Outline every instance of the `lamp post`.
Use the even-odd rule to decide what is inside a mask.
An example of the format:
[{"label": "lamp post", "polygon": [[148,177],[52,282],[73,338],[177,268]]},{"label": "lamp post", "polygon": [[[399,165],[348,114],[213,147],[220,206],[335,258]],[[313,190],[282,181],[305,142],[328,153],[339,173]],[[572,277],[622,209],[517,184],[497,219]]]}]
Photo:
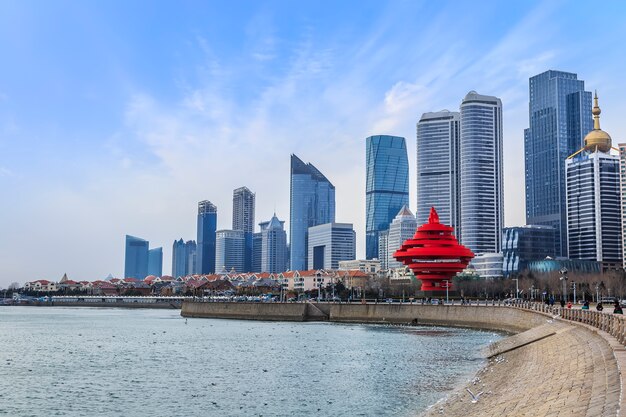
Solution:
[{"label": "lamp post", "polygon": [[599,284],[596,284],[596,288],[595,286],[596,292],[596,303],[598,303],[600,299],[599,296]]},{"label": "lamp post", "polygon": [[564,301],[567,301],[567,297],[566,293],[567,289],[566,283],[568,279],[567,276],[567,272],[568,272],[566,268],[562,268],[559,272],[560,272],[562,276],[558,279],[562,281],[563,285],[563,294],[562,296]]},{"label": "lamp post", "polygon": [[449,302],[449,280],[443,280],[444,283],[445,281],[446,289],[446,304],[450,303]]},{"label": "lamp post", "polygon": [[575,281],[572,281],[573,293],[574,300],[574,304],[576,304],[576,285]]},{"label": "lamp post", "polygon": [[511,279],[516,281],[516,293],[515,300],[516,298],[516,301],[519,296],[519,279],[517,278],[513,278]]}]

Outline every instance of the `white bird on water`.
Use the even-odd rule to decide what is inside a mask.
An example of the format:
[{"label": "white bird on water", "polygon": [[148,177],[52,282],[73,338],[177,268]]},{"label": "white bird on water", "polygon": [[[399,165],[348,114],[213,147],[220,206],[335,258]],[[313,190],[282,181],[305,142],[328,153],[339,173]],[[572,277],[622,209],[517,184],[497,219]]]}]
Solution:
[{"label": "white bird on water", "polygon": [[483,393],[482,391],[476,394],[476,395],[468,388],[466,388],[467,392],[471,395],[472,399],[471,403],[477,403],[480,397]]}]

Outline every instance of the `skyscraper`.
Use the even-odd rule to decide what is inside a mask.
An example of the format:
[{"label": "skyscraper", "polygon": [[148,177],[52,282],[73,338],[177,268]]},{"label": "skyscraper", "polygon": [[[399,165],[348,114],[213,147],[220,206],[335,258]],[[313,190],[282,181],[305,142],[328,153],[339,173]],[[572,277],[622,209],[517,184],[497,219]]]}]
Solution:
[{"label": "skyscraper", "polygon": [[216,272],[220,273],[224,271],[229,272],[234,269],[237,272],[244,272],[244,261],[245,239],[245,232],[241,230],[220,230],[216,232],[216,258],[215,263]]},{"label": "skyscraper", "polygon": [[503,204],[502,133],[502,104],[500,98],[481,95],[471,90],[462,101],[460,109],[461,126],[460,141],[460,153],[461,167],[460,171],[461,193],[461,243],[469,247],[475,254],[500,252],[501,248],[504,208]]},{"label": "skyscraper", "polygon": [[291,155],[290,202],[290,270],[305,270],[309,268],[307,260],[308,246],[308,228],[316,225],[334,222],[335,218],[335,187],[321,172],[310,163],[306,164],[295,155]]},{"label": "skyscraper", "polygon": [[356,237],[352,224],[344,223],[333,223],[335,222],[314,226],[309,228],[308,241],[308,263],[310,268],[315,270],[324,269],[338,269],[339,261],[348,260],[354,260],[356,257]]},{"label": "skyscraper", "polygon": [[241,187],[234,190],[233,195],[233,219],[232,226],[233,230],[240,230],[244,231],[245,244],[244,255],[244,272],[248,272],[252,271],[253,248],[254,218],[255,220],[255,194],[246,187]]},{"label": "skyscraper", "polygon": [[402,245],[407,239],[411,239],[415,235],[418,225],[416,218],[407,206],[403,206],[397,214],[390,225],[387,240],[387,257],[385,264],[387,269],[398,268],[404,265],[392,256]]},{"label": "skyscraper", "polygon": [[567,230],[565,176],[565,159],[583,146],[583,138],[592,129],[591,108],[591,93],[584,90],[584,80],[577,80],[577,74],[550,70],[529,79],[529,128],[524,131],[525,148],[526,224],[553,226],[555,230],[555,247],[557,256],[567,256]]},{"label": "skyscraper", "polygon": [[622,243],[619,156],[610,154],[612,140],[610,135],[600,129],[599,115],[601,113],[596,95],[593,109],[594,129],[585,136],[585,147],[565,160],[567,215],[567,235],[569,258],[602,262],[605,268],[620,268],[623,262]]},{"label": "skyscraper", "polygon": [[529,262],[541,260],[547,257],[555,258],[555,238],[554,240],[555,229],[549,226],[541,225],[526,225],[519,227],[511,227],[503,228],[503,241],[502,245],[503,257],[503,274],[506,276],[521,272],[528,268]]},{"label": "skyscraper", "polygon": [[215,272],[215,255],[217,216],[217,207],[209,201],[205,200],[198,203],[197,236],[196,274],[210,274]]},{"label": "skyscraper", "polygon": [[176,278],[189,275],[194,272],[196,245],[195,241],[191,240],[186,242],[185,243],[182,238],[180,240],[174,241],[172,255],[172,276]]},{"label": "skyscraper", "polygon": [[[257,232],[253,234],[253,248],[252,267],[250,272],[262,272],[262,232]],[[267,222],[263,222],[259,224],[262,228],[262,225],[269,223]]]},{"label": "skyscraper", "polygon": [[417,125],[417,209],[416,214],[417,224],[427,223],[431,207],[435,207],[443,223],[454,227],[457,238],[460,238],[460,142],[460,113],[444,110],[439,112],[429,113],[424,113]]},{"label": "skyscraper", "polygon": [[405,138],[385,135],[366,137],[366,259],[379,258],[378,248],[380,232],[388,229],[390,223],[399,210],[405,205],[409,205],[409,182],[408,161]]},{"label": "skyscraper", "polygon": [[158,277],[162,276],[162,270],[163,252],[162,247],[157,247],[159,248],[150,249],[148,253],[148,275],[153,275]]},{"label": "skyscraper", "polygon": [[125,267],[124,278],[134,278],[142,280],[148,275],[149,243],[148,241],[134,236],[126,235],[125,240]]},{"label": "skyscraper", "polygon": [[619,151],[620,171],[620,185],[621,207],[622,231],[622,250],[623,262],[622,267],[626,269],[626,143],[622,143],[618,145]]},{"label": "skyscraper", "polygon": [[274,214],[270,221],[266,222],[260,223],[262,239],[261,260],[261,272],[275,273],[284,272],[287,267],[287,240],[286,233],[284,229],[284,221],[280,221]]}]

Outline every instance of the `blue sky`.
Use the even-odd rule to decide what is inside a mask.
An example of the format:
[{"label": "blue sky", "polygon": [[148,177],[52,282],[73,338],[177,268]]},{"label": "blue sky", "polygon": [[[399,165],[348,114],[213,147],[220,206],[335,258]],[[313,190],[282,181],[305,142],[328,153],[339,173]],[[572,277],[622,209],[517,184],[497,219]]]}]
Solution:
[{"label": "blue sky", "polygon": [[174,238],[195,239],[196,202],[206,198],[218,205],[218,227],[230,228],[232,212],[232,189],[245,185],[257,193],[257,222],[269,219],[274,209],[281,220],[289,218],[289,155],[293,153],[317,166],[337,186],[337,221],[355,223],[358,256],[364,256],[365,137],[375,134],[392,134],[407,137],[411,175],[411,209],[415,206],[415,124],[424,111],[455,110],[469,89],[502,98],[504,110],[505,224],[524,224],[523,131],[528,122],[528,78],[549,68],[576,72],[590,90],[599,90],[603,126],[617,142],[625,137],[626,57],[624,53],[626,6],[617,1],[592,6],[587,2],[550,2],[288,1],[177,2],[1,1],[0,9],[0,286],[42,278],[58,280],[66,271],[73,280],[93,280],[123,273],[124,235],[128,233],[148,239],[153,247],[164,246],[164,273],[171,273],[171,246]]}]

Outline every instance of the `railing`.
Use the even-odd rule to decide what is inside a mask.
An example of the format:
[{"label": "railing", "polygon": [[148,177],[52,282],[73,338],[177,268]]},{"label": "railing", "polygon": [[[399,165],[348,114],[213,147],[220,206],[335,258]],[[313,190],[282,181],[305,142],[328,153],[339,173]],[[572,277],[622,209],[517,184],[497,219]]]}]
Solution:
[{"label": "railing", "polygon": [[[594,327],[607,333],[616,338],[621,345],[626,345],[626,318],[621,314],[615,314],[608,311],[603,311],[585,310],[578,308],[562,308],[559,306],[549,306],[545,304],[524,301],[513,303],[514,307],[554,314],[565,320],[582,323]],[[611,310],[613,306],[606,306],[606,310]]]}]

